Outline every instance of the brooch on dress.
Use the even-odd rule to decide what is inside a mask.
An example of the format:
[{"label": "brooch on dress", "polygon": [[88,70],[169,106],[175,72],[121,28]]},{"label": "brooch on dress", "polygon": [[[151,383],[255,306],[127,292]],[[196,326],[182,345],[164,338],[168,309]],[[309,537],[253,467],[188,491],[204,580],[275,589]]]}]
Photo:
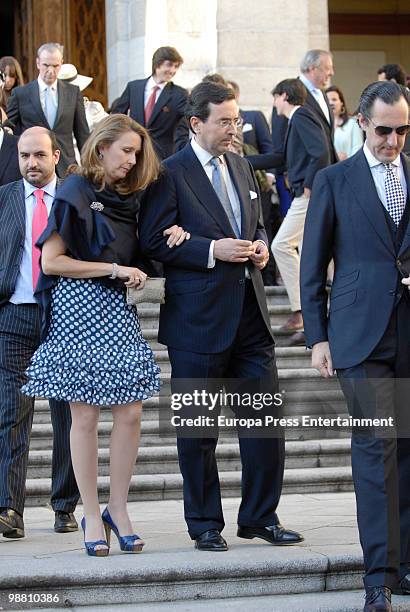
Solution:
[{"label": "brooch on dress", "polygon": [[104,206],[102,203],[98,202],[91,202],[90,207],[93,210],[100,212],[104,210]]}]

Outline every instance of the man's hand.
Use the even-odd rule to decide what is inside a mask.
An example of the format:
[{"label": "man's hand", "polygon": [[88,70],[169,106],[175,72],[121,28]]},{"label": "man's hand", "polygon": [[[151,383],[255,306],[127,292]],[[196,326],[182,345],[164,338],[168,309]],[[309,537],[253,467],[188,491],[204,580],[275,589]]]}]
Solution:
[{"label": "man's hand", "polygon": [[247,240],[228,238],[215,240],[214,249],[214,257],[219,260],[237,263],[245,263],[254,255],[255,249],[255,244]]},{"label": "man's hand", "polygon": [[254,264],[257,269],[262,270],[267,264],[269,260],[269,252],[266,244],[262,241],[254,241],[253,244],[255,248],[254,254],[249,258]]},{"label": "man's hand", "polygon": [[167,245],[170,249],[174,246],[178,246],[184,242],[185,240],[189,240],[191,236],[189,232],[187,232],[181,227],[177,225],[174,225],[164,230],[163,235],[164,237],[169,236],[167,241]]},{"label": "man's hand", "polygon": [[410,289],[410,276],[406,278],[402,278],[401,283],[407,286],[408,286],[409,291]]},{"label": "man's hand", "polygon": [[327,378],[332,377],[334,372],[333,369],[332,360],[328,341],[323,341],[325,342],[320,342],[314,345],[312,351],[312,367],[318,370],[322,377]]},{"label": "man's hand", "polygon": [[304,190],[303,194],[305,198],[310,198],[311,194],[311,190],[310,189],[305,187]]}]

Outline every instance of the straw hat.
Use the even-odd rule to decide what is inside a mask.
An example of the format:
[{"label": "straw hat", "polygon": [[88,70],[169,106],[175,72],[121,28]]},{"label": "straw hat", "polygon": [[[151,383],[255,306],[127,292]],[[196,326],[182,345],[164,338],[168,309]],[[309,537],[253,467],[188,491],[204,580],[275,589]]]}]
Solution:
[{"label": "straw hat", "polygon": [[78,86],[81,91],[88,87],[93,80],[93,77],[91,77],[79,74],[74,64],[62,64],[62,65],[58,74],[59,79],[72,84]]}]

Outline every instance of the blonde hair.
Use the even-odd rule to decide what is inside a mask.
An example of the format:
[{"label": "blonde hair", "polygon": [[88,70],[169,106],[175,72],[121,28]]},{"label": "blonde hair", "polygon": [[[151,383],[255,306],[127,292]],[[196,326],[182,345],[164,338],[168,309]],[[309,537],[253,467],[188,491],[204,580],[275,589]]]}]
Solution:
[{"label": "blonde hair", "polygon": [[128,116],[121,114],[112,114],[98,122],[82,148],[81,157],[81,167],[71,165],[68,172],[80,174],[98,186],[99,190],[105,189],[105,173],[99,153],[99,148],[103,146],[110,146],[124,134],[131,131],[139,135],[142,142],[141,150],[136,156],[136,163],[127,174],[125,178],[114,185],[115,190],[122,194],[130,194],[147,188],[150,183],[157,179],[160,169],[160,163],[152,145],[151,139],[146,129]]}]

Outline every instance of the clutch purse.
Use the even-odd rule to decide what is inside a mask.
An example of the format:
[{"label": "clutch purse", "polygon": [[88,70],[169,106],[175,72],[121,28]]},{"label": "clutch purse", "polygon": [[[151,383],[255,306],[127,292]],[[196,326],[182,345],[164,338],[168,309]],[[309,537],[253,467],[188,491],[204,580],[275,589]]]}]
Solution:
[{"label": "clutch purse", "polygon": [[157,303],[161,304],[165,303],[165,278],[147,278],[143,289],[140,289],[132,287],[127,288],[126,300],[128,305],[136,305],[142,303]]}]

